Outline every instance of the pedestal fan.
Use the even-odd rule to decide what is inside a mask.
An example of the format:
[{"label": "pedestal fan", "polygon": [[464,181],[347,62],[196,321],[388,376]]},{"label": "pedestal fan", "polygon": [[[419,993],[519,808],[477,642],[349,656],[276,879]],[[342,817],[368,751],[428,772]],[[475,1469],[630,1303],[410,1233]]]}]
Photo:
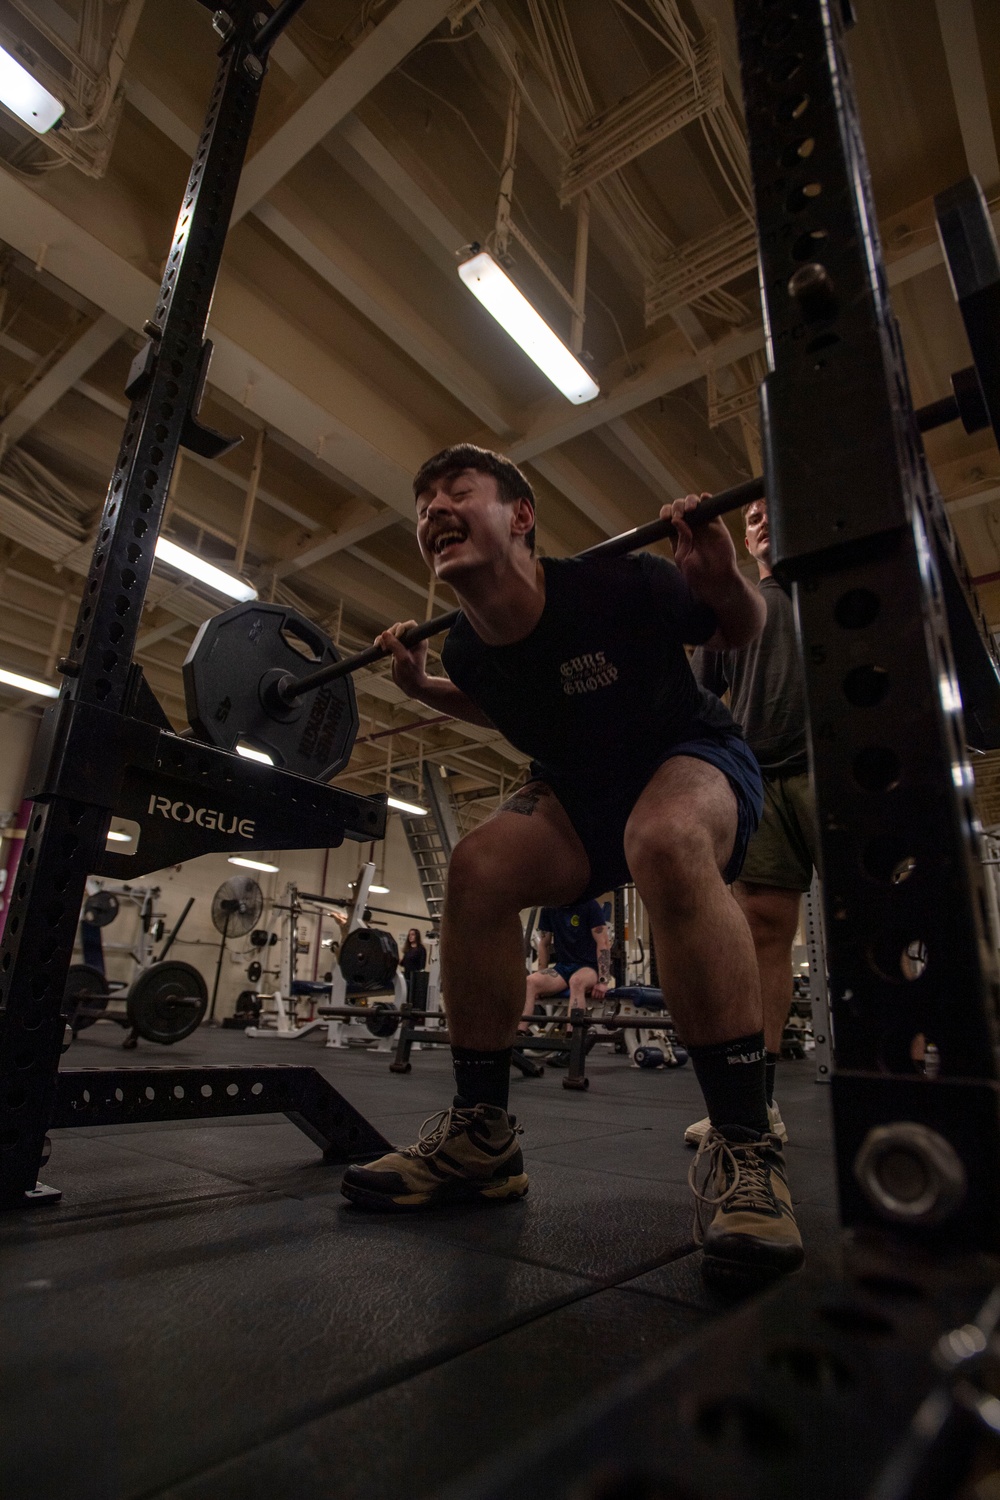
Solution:
[{"label": "pedestal fan", "polygon": [[257,926],[264,907],[263,893],[257,882],[250,877],[238,876],[226,880],[217,890],[212,900],[211,915],[214,926],[221,935],[220,948],[208,1019],[213,1020],[222,966],[228,937],[243,937]]}]

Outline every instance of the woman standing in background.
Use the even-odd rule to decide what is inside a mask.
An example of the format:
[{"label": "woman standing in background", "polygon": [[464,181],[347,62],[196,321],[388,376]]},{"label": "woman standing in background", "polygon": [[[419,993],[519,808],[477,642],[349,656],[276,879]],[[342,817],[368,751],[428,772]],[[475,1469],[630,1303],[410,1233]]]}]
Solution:
[{"label": "woman standing in background", "polygon": [[408,932],[401,959],[406,985],[407,1002],[412,1004],[413,976],[426,968],[426,951],[417,928],[411,928]]}]

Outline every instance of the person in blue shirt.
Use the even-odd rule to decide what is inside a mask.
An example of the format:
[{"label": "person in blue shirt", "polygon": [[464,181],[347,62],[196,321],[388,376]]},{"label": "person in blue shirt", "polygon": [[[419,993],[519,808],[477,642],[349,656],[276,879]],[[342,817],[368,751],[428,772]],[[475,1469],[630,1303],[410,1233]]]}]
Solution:
[{"label": "person in blue shirt", "polygon": [[536,1002],[569,988],[568,1010],[585,1010],[588,994],[595,1000],[601,1000],[606,992],[610,969],[610,942],[604,909],[596,899],[561,907],[546,907],[540,911],[538,922],[537,971],[527,976],[525,1016],[533,1015]]},{"label": "person in blue shirt", "polygon": [[534,493],[522,472],[504,456],[464,443],[429,458],[414,478],[418,546],[434,578],[455,590],[462,612],[441,648],[444,677],[427,674],[427,642],[409,649],[400,638],[413,622],[400,622],[378,636],[400,689],[436,711],[496,730],[532,759],[527,782],[456,845],[451,857],[441,931],[442,980],[456,1083],[454,1102],[414,1145],[347,1170],[341,1188],[352,1203],[400,1213],[456,1201],[511,1201],[528,1191],[518,1133],[507,1108],[512,1043],[524,1004],[522,909],[582,902],[632,879],[650,916],[667,1003],[691,1056],[712,1123],[694,1164],[695,1224],[706,1272],[721,1279],[756,1279],[796,1269],[803,1259],[779,1140],[769,1132],[760,980],[749,926],[731,891],[764,803],[759,766],[727,709],[693,678],[685,646],[738,649],[759,635],[767,615],[759,591],[740,573],[732,537],[721,519],[692,528],[685,517],[699,502],[693,494],[662,508],[676,530],[674,562],[646,552],[622,557],[536,558]]}]

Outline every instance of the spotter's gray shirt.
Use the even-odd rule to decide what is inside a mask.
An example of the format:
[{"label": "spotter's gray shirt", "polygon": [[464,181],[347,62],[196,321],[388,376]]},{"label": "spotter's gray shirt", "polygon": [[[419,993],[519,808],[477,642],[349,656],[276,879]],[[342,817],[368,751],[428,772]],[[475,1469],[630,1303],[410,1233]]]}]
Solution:
[{"label": "spotter's gray shirt", "polygon": [[767,607],[767,620],[761,635],[744,648],[715,653],[701,647],[694,652],[691,665],[699,685],[718,696],[730,690],[729,708],[741,728],[766,777],[789,776],[807,771],[805,691],[795,635],[792,601],[774,578],[766,577],[758,585]]}]

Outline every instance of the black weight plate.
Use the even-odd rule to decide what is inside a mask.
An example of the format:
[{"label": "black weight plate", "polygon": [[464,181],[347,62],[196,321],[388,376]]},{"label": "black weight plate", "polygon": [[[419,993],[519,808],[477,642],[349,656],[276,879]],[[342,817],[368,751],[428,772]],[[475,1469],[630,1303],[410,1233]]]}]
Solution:
[{"label": "black weight plate", "polygon": [[399,960],[397,944],[391,935],[383,930],[364,928],[357,928],[342,941],[338,960],[341,971],[348,985],[363,988],[373,988],[381,984],[391,985]]},{"label": "black weight plate", "polygon": [[67,973],[62,1010],[62,1014],[76,1031],[88,1028],[100,1017],[96,1014],[77,1015],[78,1009],[101,1012],[105,1010],[110,991],[106,977],[94,966],[81,963],[71,965]]},{"label": "black weight plate", "polygon": [[167,1045],[183,1040],[198,1027],[207,1009],[207,986],[201,974],[189,963],[167,960],[139,973],[133,982],[127,997],[128,1019],[145,1040]]},{"label": "black weight plate", "polygon": [[118,916],[119,906],[118,898],[111,892],[99,891],[87,897],[84,906],[82,920],[93,926],[102,927],[109,925]]},{"label": "black weight plate", "polygon": [[255,983],[260,980],[262,972],[262,967],[259,961],[255,960],[248,965],[247,976],[251,983]]},{"label": "black weight plate", "polygon": [[188,718],[197,737],[231,751],[241,739],[270,755],[275,764],[301,775],[326,782],[347,766],[359,727],[353,682],[349,676],[327,684],[285,708],[267,707],[261,689],[282,671],[298,678],[340,658],[330,639],[301,613],[283,605],[249,602],[216,615],[201,626],[184,664],[183,673]]},{"label": "black weight plate", "polygon": [[258,948],[267,946],[269,941],[269,933],[264,929],[254,929],[249,935],[249,939],[251,946]]},{"label": "black weight plate", "polygon": [[395,1034],[399,1024],[400,1016],[393,1006],[385,1003],[376,1003],[370,1007],[370,1013],[365,1022],[368,1032],[373,1036],[379,1038],[387,1038]]}]

